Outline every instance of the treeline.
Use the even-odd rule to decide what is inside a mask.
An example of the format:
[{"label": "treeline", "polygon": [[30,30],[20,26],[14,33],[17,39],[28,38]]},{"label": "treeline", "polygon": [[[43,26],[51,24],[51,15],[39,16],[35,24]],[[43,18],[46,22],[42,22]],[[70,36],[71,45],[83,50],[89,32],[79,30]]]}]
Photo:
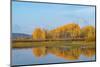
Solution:
[{"label": "treeline", "polygon": [[34,40],[44,40],[49,39],[47,40],[52,39],[56,39],[54,40],[59,39],[66,39],[64,40],[69,39],[84,39],[88,41],[95,41],[95,27],[91,26],[86,26],[82,28],[81,29],[79,25],[74,23],[69,23],[71,24],[67,24],[57,28],[49,31],[50,30],[40,29],[42,28],[37,28],[33,31],[32,35]]}]

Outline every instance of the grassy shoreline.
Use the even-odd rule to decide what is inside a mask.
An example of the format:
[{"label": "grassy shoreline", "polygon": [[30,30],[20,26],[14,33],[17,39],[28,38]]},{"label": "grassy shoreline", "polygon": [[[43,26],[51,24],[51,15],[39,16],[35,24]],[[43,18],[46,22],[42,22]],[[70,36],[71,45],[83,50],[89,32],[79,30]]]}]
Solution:
[{"label": "grassy shoreline", "polygon": [[47,46],[60,47],[68,46],[75,47],[86,46],[95,47],[95,41],[91,42],[81,41],[46,41],[42,42],[12,42],[12,45],[11,43],[12,48],[28,48],[38,46]]}]

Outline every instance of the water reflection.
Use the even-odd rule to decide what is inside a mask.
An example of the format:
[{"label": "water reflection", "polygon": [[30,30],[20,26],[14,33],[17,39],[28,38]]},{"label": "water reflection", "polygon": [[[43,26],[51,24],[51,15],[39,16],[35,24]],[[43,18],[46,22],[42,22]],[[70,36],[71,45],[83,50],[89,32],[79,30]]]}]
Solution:
[{"label": "water reflection", "polygon": [[86,48],[79,47],[75,48],[77,47],[74,48],[70,47],[72,48],[62,47],[51,47],[46,46],[42,47],[35,47],[32,49],[33,53],[36,57],[41,57],[45,56],[49,54],[52,54],[56,56],[57,57],[58,57],[68,60],[78,60],[79,59],[81,55],[83,55],[88,58],[90,58],[94,56],[95,54],[95,48],[91,47],[93,48],[85,47]]},{"label": "water reflection", "polygon": [[38,48],[33,48],[33,52],[36,57],[39,57],[47,55],[47,48],[45,47],[36,47]]},{"label": "water reflection", "polygon": [[81,50],[83,55],[89,58],[90,58],[95,55],[95,51],[96,53],[95,48],[82,48]]}]

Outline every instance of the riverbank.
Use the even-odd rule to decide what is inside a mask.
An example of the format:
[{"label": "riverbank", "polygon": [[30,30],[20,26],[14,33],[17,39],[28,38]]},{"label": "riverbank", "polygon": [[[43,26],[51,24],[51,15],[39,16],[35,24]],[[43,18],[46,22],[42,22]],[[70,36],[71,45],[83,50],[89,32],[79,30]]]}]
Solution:
[{"label": "riverbank", "polygon": [[26,41],[28,42],[12,42],[11,46],[13,47],[11,48],[28,48],[38,46],[54,46],[52,47],[56,46],[54,47],[60,46],[64,46],[62,47],[67,46],[76,47],[83,46],[87,46],[87,45],[91,47],[94,47],[95,45],[95,41],[91,42],[81,41],[46,41],[34,42],[30,42]]}]

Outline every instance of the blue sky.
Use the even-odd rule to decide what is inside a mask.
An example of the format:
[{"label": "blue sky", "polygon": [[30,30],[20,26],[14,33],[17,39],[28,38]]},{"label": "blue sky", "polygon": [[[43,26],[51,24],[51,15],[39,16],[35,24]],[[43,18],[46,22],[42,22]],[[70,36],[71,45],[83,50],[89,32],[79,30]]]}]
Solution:
[{"label": "blue sky", "polygon": [[36,28],[41,27],[39,28],[44,28],[50,30],[51,30],[65,24],[71,23],[73,22],[78,24],[82,27],[86,25],[91,25],[95,26],[95,7],[85,6],[68,5],[53,4],[39,3],[23,2],[19,2],[13,1],[12,6],[12,32],[15,33],[22,33],[31,34],[34,30]]}]

